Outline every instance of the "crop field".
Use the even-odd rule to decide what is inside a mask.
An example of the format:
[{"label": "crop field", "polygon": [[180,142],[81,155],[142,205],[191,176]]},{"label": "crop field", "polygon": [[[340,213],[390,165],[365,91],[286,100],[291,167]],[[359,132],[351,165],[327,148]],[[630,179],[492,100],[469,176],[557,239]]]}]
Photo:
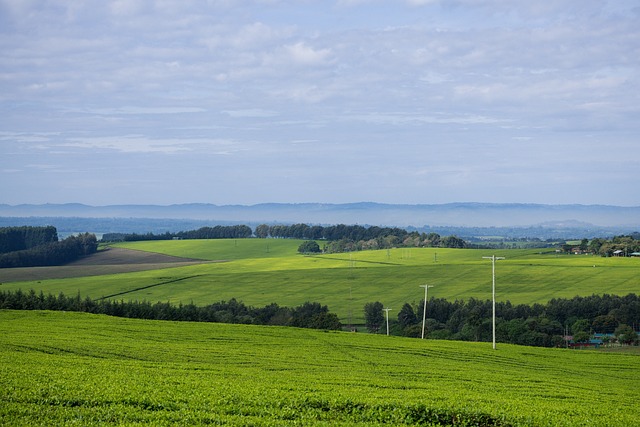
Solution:
[{"label": "crop field", "polygon": [[207,425],[280,426],[307,425],[342,426],[411,425],[535,426],[640,426],[637,404],[640,399],[640,355],[499,345],[494,351],[489,344],[414,339],[342,332],[327,332],[290,328],[137,320],[78,313],[1,310],[0,315],[0,384],[0,425]]},{"label": "crop field", "polygon": [[355,323],[362,323],[362,308],[366,302],[380,301],[387,307],[398,310],[404,302],[416,302],[425,296],[421,284],[433,285],[428,296],[450,299],[491,299],[491,261],[481,257],[493,255],[507,257],[496,263],[496,295],[498,300],[520,304],[544,303],[555,297],[571,298],[577,295],[638,293],[640,289],[640,258],[604,258],[597,256],[559,255],[552,251],[541,253],[539,249],[485,250],[426,248],[398,249],[304,256],[296,252],[301,241],[282,239],[232,239],[227,240],[192,240],[132,242],[112,245],[119,250],[134,250],[129,254],[151,253],[186,258],[183,262],[175,258],[166,263],[127,263],[126,259],[114,264],[85,260],[84,265],[76,266],[74,275],[61,273],[47,277],[55,268],[37,279],[26,276],[7,277],[12,269],[0,270],[0,288],[4,290],[31,289],[47,293],[88,296],[92,298],[108,297],[127,300],[142,300],[203,305],[233,298],[254,306],[263,306],[274,302],[284,306],[295,306],[311,300],[326,305],[346,323],[349,318]]},{"label": "crop field", "polygon": [[0,279],[5,282],[31,280],[36,281],[57,278],[83,277],[117,273],[151,270],[204,263],[202,260],[171,256],[153,252],[112,247],[106,247],[98,253],[61,266],[33,267],[24,267],[0,269]]}]

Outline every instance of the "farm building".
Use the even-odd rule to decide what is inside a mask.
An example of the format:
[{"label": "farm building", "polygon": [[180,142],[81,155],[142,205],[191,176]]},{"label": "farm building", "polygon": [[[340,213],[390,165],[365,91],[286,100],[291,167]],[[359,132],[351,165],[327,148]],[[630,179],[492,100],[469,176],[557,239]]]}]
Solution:
[{"label": "farm building", "polygon": [[574,341],[569,342],[569,347],[572,348],[578,348],[576,349],[585,348],[598,348],[603,344],[603,340],[594,338],[586,342],[572,342]]}]

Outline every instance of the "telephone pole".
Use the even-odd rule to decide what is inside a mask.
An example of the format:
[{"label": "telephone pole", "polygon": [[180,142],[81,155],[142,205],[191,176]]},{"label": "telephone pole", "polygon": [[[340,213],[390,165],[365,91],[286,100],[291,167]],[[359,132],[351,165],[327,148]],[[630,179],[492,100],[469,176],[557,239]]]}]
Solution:
[{"label": "telephone pole", "polygon": [[496,321],[495,298],[495,260],[502,260],[506,257],[496,257],[494,254],[490,257],[481,257],[484,259],[492,259],[492,313],[493,321],[492,319],[493,341],[493,349],[496,350]]},{"label": "telephone pole", "polygon": [[389,334],[389,311],[393,309],[387,308],[382,309],[386,312],[386,331],[387,337]]},{"label": "telephone pole", "polygon": [[424,287],[425,289],[425,294],[423,308],[422,332],[421,338],[424,339],[425,328],[426,318],[427,297],[428,292],[428,288],[432,288],[434,286],[432,285],[420,285],[420,287]]}]

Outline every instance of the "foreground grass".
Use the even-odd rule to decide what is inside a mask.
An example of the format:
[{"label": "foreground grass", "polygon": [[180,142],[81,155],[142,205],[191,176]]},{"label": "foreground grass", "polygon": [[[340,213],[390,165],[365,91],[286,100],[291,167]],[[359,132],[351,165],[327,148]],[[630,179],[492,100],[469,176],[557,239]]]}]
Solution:
[{"label": "foreground grass", "polygon": [[544,303],[553,298],[607,293],[623,295],[640,290],[640,259],[558,255],[537,250],[506,250],[500,251],[423,248],[382,250],[330,255],[304,256],[296,253],[300,241],[279,239],[153,241],[124,243],[116,246],[179,256],[224,262],[130,273],[25,282],[3,283],[2,290],[19,289],[87,296],[98,298],[115,294],[116,299],[205,304],[236,298],[250,305],[263,306],[274,302],[286,306],[296,306],[308,301],[316,301],[326,305],[346,323],[350,317],[354,323],[362,323],[362,308],[365,303],[377,300],[398,312],[403,303],[419,301],[423,296],[422,284],[434,285],[428,295],[450,299],[491,299],[491,262],[481,258],[493,254],[507,258],[497,263],[497,300],[520,304]]},{"label": "foreground grass", "polygon": [[0,425],[248,425],[261,426],[318,425],[441,425],[628,426],[640,424],[637,403],[640,398],[640,360],[638,355],[533,348],[502,345],[495,351],[487,344],[416,340],[372,335],[254,326],[143,321],[77,313],[0,311],[0,384]]}]

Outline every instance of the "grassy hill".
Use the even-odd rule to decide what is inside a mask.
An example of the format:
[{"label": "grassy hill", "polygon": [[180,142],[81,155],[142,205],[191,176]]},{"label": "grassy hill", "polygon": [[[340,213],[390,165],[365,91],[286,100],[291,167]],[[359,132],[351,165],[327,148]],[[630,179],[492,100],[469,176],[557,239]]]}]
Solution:
[{"label": "grassy hill", "polygon": [[[491,262],[481,257],[494,255],[507,257],[496,266],[497,299],[514,303],[545,303],[552,298],[605,293],[623,295],[640,290],[640,258],[605,258],[590,256],[558,255],[554,252],[541,253],[537,250],[469,250],[430,248],[397,249],[311,256],[304,256],[296,253],[300,241],[280,239],[232,239],[228,240],[195,240],[135,242],[118,244],[119,247],[216,262],[167,268],[155,264],[152,270],[112,274],[104,274],[117,266],[99,265],[99,276],[9,282],[3,281],[2,290],[33,289],[50,293],[80,294],[94,298],[111,295],[116,299],[162,301],[203,304],[236,298],[250,305],[261,306],[275,302],[281,305],[295,306],[311,300],[327,305],[346,323],[350,317],[354,323],[362,322],[362,308],[365,303],[377,300],[397,311],[404,302],[418,301],[425,296],[421,284],[435,285],[429,291],[429,295],[449,299],[491,299]],[[92,274],[91,266],[83,266],[87,275]]]},{"label": "grassy hill", "polygon": [[494,352],[489,344],[423,340],[339,332],[325,332],[288,328],[134,320],[79,313],[12,311],[0,310],[0,384],[0,425],[216,425],[271,426],[315,425],[333,426],[420,425],[515,426],[639,426],[640,372],[639,355],[534,348],[501,345]]}]

